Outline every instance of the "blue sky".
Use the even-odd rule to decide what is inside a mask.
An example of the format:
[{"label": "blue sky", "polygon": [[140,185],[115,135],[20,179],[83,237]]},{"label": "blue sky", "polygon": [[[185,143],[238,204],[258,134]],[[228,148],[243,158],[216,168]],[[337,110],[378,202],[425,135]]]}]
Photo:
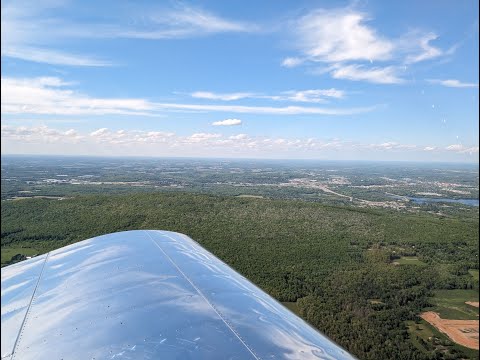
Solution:
[{"label": "blue sky", "polygon": [[473,0],[451,1],[297,1],[293,2],[143,1],[23,1],[2,1],[2,153],[232,157],[443,161],[478,162],[479,99],[478,90],[478,2]]}]

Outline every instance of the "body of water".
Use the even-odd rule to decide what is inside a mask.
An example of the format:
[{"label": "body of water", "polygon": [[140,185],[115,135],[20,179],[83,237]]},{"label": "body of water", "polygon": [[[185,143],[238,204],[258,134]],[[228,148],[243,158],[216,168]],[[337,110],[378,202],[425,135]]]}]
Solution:
[{"label": "body of water", "polygon": [[426,198],[410,197],[406,197],[410,200],[416,203],[421,204],[436,202],[441,203],[459,203],[464,205],[473,206],[479,206],[479,199],[460,199],[438,198]]},{"label": "body of water", "polygon": [[417,197],[403,196],[390,194],[391,197],[397,199],[407,199],[417,204],[440,203],[458,203],[469,206],[479,206],[479,199],[462,199],[440,198],[433,198]]}]

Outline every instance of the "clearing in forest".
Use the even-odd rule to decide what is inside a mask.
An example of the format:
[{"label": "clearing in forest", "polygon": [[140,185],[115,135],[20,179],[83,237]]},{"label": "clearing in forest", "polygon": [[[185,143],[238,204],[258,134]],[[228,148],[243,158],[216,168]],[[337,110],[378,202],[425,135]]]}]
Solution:
[{"label": "clearing in forest", "polygon": [[427,265],[426,263],[418,259],[418,257],[414,256],[402,256],[401,258],[396,260],[397,263],[401,265],[414,265],[423,266]]}]

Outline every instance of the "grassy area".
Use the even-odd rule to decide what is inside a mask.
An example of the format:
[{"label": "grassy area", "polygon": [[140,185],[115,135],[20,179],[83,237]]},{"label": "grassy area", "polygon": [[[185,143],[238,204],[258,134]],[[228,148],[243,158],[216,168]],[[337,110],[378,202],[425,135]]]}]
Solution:
[{"label": "grassy area", "polygon": [[6,247],[2,247],[1,250],[1,265],[5,264],[10,261],[13,256],[17,254],[22,254],[26,256],[30,256],[41,253],[40,252],[40,251],[34,248],[22,247],[11,247],[13,248]]},{"label": "grassy area", "polygon": [[448,319],[471,320],[478,320],[479,309],[465,304],[466,301],[478,301],[479,295],[477,290],[462,290],[456,289],[454,290],[438,290],[434,292],[434,296],[431,300],[435,307],[433,310],[439,313],[442,318]]},{"label": "grassy area", "polygon": [[479,281],[479,270],[476,270],[472,269],[468,271],[472,276],[474,280]]},{"label": "grassy area", "polygon": [[300,316],[300,310],[298,306],[297,302],[283,302],[281,303],[291,311],[296,314]]},{"label": "grassy area", "polygon": [[241,194],[243,195],[237,195],[237,197],[242,198],[264,198],[263,196],[255,195]]},{"label": "grassy area", "polygon": [[[425,342],[429,342],[434,335],[433,330],[436,330],[423,320],[419,323],[415,323],[414,321],[408,321],[406,322],[412,343],[421,351],[425,351],[427,350],[421,342],[419,338],[424,340]],[[444,336],[442,333],[441,335],[443,338]]]},{"label": "grassy area", "polygon": [[368,300],[370,304],[377,305],[384,305],[386,304],[379,299],[370,299]]},{"label": "grassy area", "polygon": [[427,265],[426,263],[418,259],[418,257],[408,257],[406,256],[401,258],[394,261],[401,265],[412,265],[423,266]]}]

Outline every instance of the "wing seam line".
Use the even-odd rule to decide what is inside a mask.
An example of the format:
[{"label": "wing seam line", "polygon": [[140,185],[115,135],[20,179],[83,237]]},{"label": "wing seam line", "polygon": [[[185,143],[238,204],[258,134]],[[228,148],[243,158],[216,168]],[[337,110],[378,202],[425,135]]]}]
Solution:
[{"label": "wing seam line", "polygon": [[[248,350],[252,355],[255,359],[260,360],[260,359],[250,347],[242,338],[234,328],[229,323],[229,322],[217,308],[211,303],[197,286],[193,282],[178,266],[163,249],[151,236],[149,232],[145,230],[145,232],[153,243],[156,245],[165,256],[174,266],[177,270],[191,285],[199,294],[211,307],[219,317],[224,323]],[[166,234],[162,233],[160,234],[174,241],[177,241]]]},{"label": "wing seam line", "polygon": [[32,305],[33,305],[37,290],[39,286],[41,280],[43,276],[45,267],[48,259],[50,255],[50,252],[48,252],[43,263],[42,268],[40,273],[31,298],[24,318],[19,332],[15,342],[11,356],[12,356],[12,360],[14,359],[16,355],[16,351],[18,344],[19,344],[25,328]]}]

